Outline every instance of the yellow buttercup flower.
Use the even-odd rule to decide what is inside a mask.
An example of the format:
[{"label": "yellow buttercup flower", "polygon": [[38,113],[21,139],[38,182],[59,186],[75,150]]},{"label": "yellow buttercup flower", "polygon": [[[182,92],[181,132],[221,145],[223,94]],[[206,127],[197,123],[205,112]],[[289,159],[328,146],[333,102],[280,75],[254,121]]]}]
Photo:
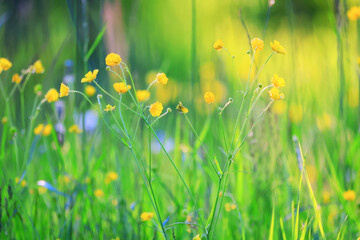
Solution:
[{"label": "yellow buttercup flower", "polygon": [[286,102],[284,101],[276,101],[275,103],[274,101],[272,108],[272,113],[273,111],[276,115],[280,115],[284,113],[286,109]]},{"label": "yellow buttercup flower", "polygon": [[206,103],[210,104],[214,102],[215,102],[215,94],[212,92],[206,92],[204,95],[204,99]]},{"label": "yellow buttercup flower", "polygon": [[225,209],[227,212],[231,212],[229,211],[236,209],[236,205],[234,204],[226,203],[225,205]]},{"label": "yellow buttercup flower", "polygon": [[119,64],[122,60],[120,56],[120,55],[113,53],[111,53],[107,55],[105,59],[106,65],[111,66],[115,66]]},{"label": "yellow buttercup flower", "polygon": [[114,83],[113,86],[113,87],[117,93],[118,92],[120,94],[126,93],[127,91],[131,89],[131,86],[129,85],[126,86],[126,84],[122,82],[118,83]]},{"label": "yellow buttercup flower", "polygon": [[357,20],[360,16],[360,7],[355,6],[353,7],[349,10],[347,12],[347,16],[349,19],[349,20],[353,21]]},{"label": "yellow buttercup flower", "polygon": [[272,80],[272,85],[273,83],[274,87],[278,88],[281,87],[285,87],[285,82],[283,78],[278,76],[277,74],[274,74]]},{"label": "yellow buttercup flower", "polygon": [[213,44],[213,48],[217,50],[218,50],[222,49],[224,45],[223,41],[219,39],[220,40],[218,40]]},{"label": "yellow buttercup flower", "polygon": [[8,122],[8,118],[7,117],[3,117],[1,120],[2,124],[6,124]]},{"label": "yellow buttercup flower", "polygon": [[39,124],[36,128],[35,126],[34,133],[36,135],[40,135],[42,133],[44,126],[44,124]]},{"label": "yellow buttercup flower", "polygon": [[54,102],[58,101],[59,95],[58,91],[55,89],[53,88],[49,90],[48,91],[45,96],[45,99],[49,102]]},{"label": "yellow buttercup flower", "polygon": [[143,221],[147,221],[152,219],[154,214],[151,212],[143,212],[140,217],[141,217],[142,222]]},{"label": "yellow buttercup flower", "polygon": [[150,105],[150,109],[149,110],[151,114],[153,117],[157,117],[161,115],[159,114],[161,114],[163,109],[163,105],[159,102],[156,102]]},{"label": "yellow buttercup flower", "polygon": [[289,117],[290,121],[294,123],[298,123],[302,121],[303,117],[303,109],[301,105],[297,104],[291,104],[289,107]]},{"label": "yellow buttercup flower", "polygon": [[12,78],[12,82],[17,84],[21,84],[20,83],[22,80],[22,76],[20,76],[20,75],[16,73],[17,74],[13,74]]},{"label": "yellow buttercup flower", "polygon": [[42,64],[41,60],[37,60],[34,64],[33,67],[33,71],[38,74],[40,74],[44,72],[45,70]]},{"label": "yellow buttercup flower", "polygon": [[322,193],[322,201],[325,205],[326,204],[330,203],[331,195],[328,191],[324,190]]},{"label": "yellow buttercup flower", "polygon": [[156,76],[156,82],[157,80],[160,84],[165,85],[167,84],[168,80],[168,79],[165,73],[158,73]]},{"label": "yellow buttercup flower", "polygon": [[104,110],[104,111],[109,112],[110,111],[114,111],[115,110],[115,106],[112,106],[110,104],[106,105],[106,108]]},{"label": "yellow buttercup flower", "polygon": [[194,236],[192,240],[201,240],[200,235],[198,233],[195,237]]},{"label": "yellow buttercup flower", "polygon": [[94,195],[98,198],[104,197],[105,195],[102,189],[98,189],[94,191]]},{"label": "yellow buttercup flower", "polygon": [[356,195],[355,191],[351,190],[347,190],[349,191],[345,191],[343,194],[344,199],[347,201],[351,201],[355,200],[356,196]]},{"label": "yellow buttercup flower", "polygon": [[[25,187],[27,184],[27,182],[23,179],[20,184],[22,186],[20,187]],[[20,180],[17,176],[15,179],[16,185]]]},{"label": "yellow buttercup flower", "polygon": [[79,127],[79,126],[75,124],[69,127],[69,131],[70,133],[74,133],[78,134],[82,133],[82,131]]},{"label": "yellow buttercup flower", "polygon": [[0,58],[0,74],[2,71],[6,71],[12,67],[12,64],[8,59],[4,58]]},{"label": "yellow buttercup flower", "polygon": [[179,101],[179,103],[176,108],[180,113],[184,113],[184,114],[188,113],[188,109],[187,108],[183,106],[182,102]]},{"label": "yellow buttercup flower", "polygon": [[81,81],[82,83],[87,82],[89,82],[87,83],[91,82],[96,79],[97,75],[99,71],[100,70],[97,69],[93,70],[93,72],[89,71]]},{"label": "yellow buttercup flower", "polygon": [[264,44],[263,40],[262,40],[258,38],[254,38],[251,42],[251,47],[252,45],[253,50],[258,51],[259,51],[263,50],[264,46]]},{"label": "yellow buttercup flower", "polygon": [[64,97],[69,95],[69,87],[62,83],[61,82],[60,93],[60,97]]},{"label": "yellow buttercup flower", "polygon": [[286,50],[277,40],[273,40],[275,41],[270,43],[270,44],[273,50],[274,51],[281,54],[286,54]]},{"label": "yellow buttercup flower", "polygon": [[52,125],[48,124],[44,126],[42,133],[43,136],[47,136],[51,134],[52,129]]},{"label": "yellow buttercup flower", "polygon": [[112,172],[108,172],[106,176],[105,183],[108,184],[113,181],[117,180],[118,176],[119,175],[115,172],[111,171]]},{"label": "yellow buttercup flower", "polygon": [[90,85],[89,85],[85,87],[85,93],[88,97],[92,97],[96,92],[96,88]]},{"label": "yellow buttercup flower", "polygon": [[316,120],[317,126],[320,131],[324,131],[330,129],[332,126],[332,120],[330,115],[326,113],[323,113],[323,114],[317,117]]},{"label": "yellow buttercup flower", "polygon": [[150,92],[145,90],[137,90],[136,93],[137,99],[141,102],[147,101],[150,97]]},{"label": "yellow buttercup flower", "polygon": [[275,88],[273,88],[269,91],[269,95],[272,99],[276,101],[277,100],[279,100],[285,97],[283,93],[282,92],[281,94],[279,89],[274,87]]}]

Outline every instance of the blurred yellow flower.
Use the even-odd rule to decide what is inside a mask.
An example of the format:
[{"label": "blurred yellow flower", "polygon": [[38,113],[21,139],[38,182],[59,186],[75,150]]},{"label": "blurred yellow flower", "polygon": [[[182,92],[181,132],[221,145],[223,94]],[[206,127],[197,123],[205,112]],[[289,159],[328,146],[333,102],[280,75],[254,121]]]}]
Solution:
[{"label": "blurred yellow flower", "polygon": [[71,179],[68,175],[64,175],[66,176],[63,176],[63,182],[66,184],[70,183]]},{"label": "blurred yellow flower", "polygon": [[41,60],[37,60],[34,64],[32,68],[33,68],[33,70],[35,73],[40,74],[44,72],[45,70],[42,64]]},{"label": "blurred yellow flower", "polygon": [[105,183],[108,184],[113,181],[114,181],[118,178],[118,174],[115,172],[112,171],[108,172],[106,176]]},{"label": "blurred yellow flower", "polygon": [[277,101],[273,103],[272,110],[276,115],[280,115],[284,113],[286,109],[286,102],[284,101]]},{"label": "blurred yellow flower", "polygon": [[216,41],[213,46],[214,49],[218,50],[222,49],[224,45],[223,41],[219,39],[219,40]]},{"label": "blurred yellow flower", "polygon": [[78,134],[82,133],[82,131],[79,127],[79,126],[75,124],[69,127],[69,131],[70,133],[74,133]]},{"label": "blurred yellow flower", "polygon": [[8,59],[4,58],[0,58],[0,74],[2,71],[6,71],[12,67],[12,64]]},{"label": "blurred yellow flower", "polygon": [[96,92],[96,88],[90,85],[89,85],[85,87],[85,93],[88,97],[92,97]]},{"label": "blurred yellow flower", "polygon": [[59,98],[59,94],[57,90],[53,88],[49,90],[48,91],[45,96],[45,99],[49,102],[54,102],[58,101]]},{"label": "blurred yellow flower", "polygon": [[142,102],[147,101],[150,97],[150,92],[145,90],[137,90],[136,93],[136,95],[139,101]]},{"label": "blurred yellow flower", "polygon": [[[27,182],[23,179],[20,184],[22,186],[20,187],[25,187],[27,184]],[[15,179],[16,184],[19,183],[20,180],[17,176]]]},{"label": "blurred yellow flower", "polygon": [[303,110],[301,105],[295,104],[291,104],[289,107],[289,117],[290,121],[294,123],[298,123],[302,121],[303,117]]},{"label": "blurred yellow flower", "polygon": [[142,222],[143,221],[147,221],[152,219],[153,217],[153,213],[151,212],[143,212],[140,217],[141,217]]},{"label": "blurred yellow flower", "polygon": [[44,124],[39,124],[39,126],[38,124],[36,128],[35,126],[34,133],[36,135],[40,135],[42,133],[44,126]]},{"label": "blurred yellow flower", "polygon": [[191,240],[201,240],[201,239],[199,234],[198,234]]},{"label": "blurred yellow flower", "polygon": [[3,117],[1,120],[2,124],[6,124],[8,122],[8,118],[7,117]]},{"label": "blurred yellow flower", "polygon": [[329,192],[326,190],[325,189],[322,193],[322,201],[325,205],[326,204],[330,203],[331,196]]},{"label": "blurred yellow flower", "polygon": [[330,115],[326,113],[323,113],[323,114],[317,117],[316,120],[317,126],[320,131],[324,131],[330,129],[332,126],[332,120]]},{"label": "blurred yellow flower", "polygon": [[353,7],[349,10],[347,11],[347,15],[349,19],[349,20],[353,21],[357,20],[360,16],[360,7],[355,6]]},{"label": "blurred yellow flower", "polygon": [[212,92],[206,92],[204,95],[204,99],[206,103],[210,104],[214,102],[215,102],[215,94]]},{"label": "blurred yellow flower", "polygon": [[38,193],[41,195],[47,192],[47,188],[40,186],[38,188]]},{"label": "blurred yellow flower", "polygon": [[347,190],[349,191],[345,191],[343,194],[344,199],[347,201],[351,201],[355,200],[356,196],[356,195],[355,191],[351,190]]},{"label": "blurred yellow flower", "polygon": [[120,55],[113,53],[111,53],[107,55],[105,59],[106,65],[111,66],[115,66],[119,64],[122,60],[120,56]]},{"label": "blurred yellow flower", "polygon": [[180,113],[184,113],[184,114],[188,113],[188,109],[187,108],[183,106],[183,105],[179,100],[179,103],[176,108]]},{"label": "blurred yellow flower", "polygon": [[236,205],[232,203],[233,204],[227,203],[225,205],[225,209],[228,213],[229,212],[232,210],[236,209]]},{"label": "blurred yellow flower", "polygon": [[48,124],[44,126],[42,133],[43,136],[47,136],[51,134],[52,129],[52,125]]},{"label": "blurred yellow flower", "polygon": [[286,49],[276,40],[273,41],[275,42],[271,42],[270,45],[272,47],[273,51],[274,51],[281,54],[286,54]]},{"label": "blurred yellow flower", "polygon": [[269,92],[269,94],[270,98],[271,98],[276,101],[281,99],[285,98],[285,96],[282,92],[281,94],[279,89],[274,87],[275,88],[272,88]]},{"label": "blurred yellow flower", "polygon": [[69,87],[62,83],[61,82],[60,91],[60,97],[64,97],[69,95]]},{"label": "blurred yellow flower", "polygon": [[350,107],[354,108],[358,106],[359,106],[359,90],[356,88],[350,88],[348,91],[348,103]]},{"label": "blurred yellow flower", "polygon": [[125,83],[121,82],[119,83],[115,83],[114,82],[113,87],[117,93],[118,92],[120,94],[126,93],[127,91],[131,89],[131,86],[129,85],[126,86]]},{"label": "blurred yellow flower", "polygon": [[263,40],[262,40],[258,38],[254,38],[251,42],[251,45],[254,51],[259,51],[263,50],[264,46],[264,44]]},{"label": "blurred yellow flower", "polygon": [[163,109],[163,105],[159,102],[156,102],[150,105],[150,109],[149,110],[151,114],[153,117],[157,117],[160,116],[161,112],[162,114]]},{"label": "blurred yellow flower", "polygon": [[94,195],[98,198],[106,196],[105,195],[102,189],[98,189],[94,191]]},{"label": "blurred yellow flower", "polygon": [[93,72],[89,71],[81,81],[82,83],[87,82],[89,82],[87,83],[91,82],[96,79],[97,75],[99,71],[100,70],[97,69],[93,70]]},{"label": "blurred yellow flower", "polygon": [[106,108],[104,110],[104,111],[109,112],[110,111],[114,111],[115,110],[115,106],[112,106],[110,104],[106,105]]},{"label": "blurred yellow flower", "polygon": [[13,74],[12,78],[12,82],[18,84],[22,81],[22,76],[20,76],[20,75],[16,73],[17,74]]},{"label": "blurred yellow flower", "polygon": [[168,80],[168,79],[165,73],[158,73],[156,76],[156,82],[157,80],[160,84],[165,85],[167,84]]},{"label": "blurred yellow flower", "polygon": [[357,64],[360,65],[360,57],[358,57],[357,60]]},{"label": "blurred yellow flower", "polygon": [[272,83],[276,88],[285,87],[285,82],[283,78],[278,76],[277,74],[274,74],[272,79]]}]

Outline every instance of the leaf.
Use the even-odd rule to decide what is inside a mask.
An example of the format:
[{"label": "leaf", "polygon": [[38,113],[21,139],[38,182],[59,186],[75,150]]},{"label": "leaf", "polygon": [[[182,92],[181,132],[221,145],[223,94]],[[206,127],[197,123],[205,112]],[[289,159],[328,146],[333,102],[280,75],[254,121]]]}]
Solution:
[{"label": "leaf", "polygon": [[87,62],[95,50],[98,45],[101,41],[105,33],[107,27],[105,24],[102,29],[97,36],[95,40],[91,46],[90,48],[85,55],[84,60],[86,62]]}]

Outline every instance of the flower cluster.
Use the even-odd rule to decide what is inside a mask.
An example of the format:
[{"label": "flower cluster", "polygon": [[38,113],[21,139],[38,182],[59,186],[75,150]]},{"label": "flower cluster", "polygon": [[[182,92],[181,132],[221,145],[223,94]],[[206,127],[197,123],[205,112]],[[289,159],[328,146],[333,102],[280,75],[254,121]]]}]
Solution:
[{"label": "flower cluster", "polygon": [[349,10],[347,12],[348,19],[352,21],[356,21],[359,17],[360,19],[360,7],[356,6],[353,7]]}]

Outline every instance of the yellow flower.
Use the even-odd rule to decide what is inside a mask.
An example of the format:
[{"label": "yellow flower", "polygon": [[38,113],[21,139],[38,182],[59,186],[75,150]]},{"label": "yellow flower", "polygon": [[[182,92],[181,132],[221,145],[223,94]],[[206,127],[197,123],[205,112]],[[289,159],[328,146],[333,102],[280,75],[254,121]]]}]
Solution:
[{"label": "yellow flower", "polygon": [[161,114],[163,109],[163,105],[159,102],[156,102],[150,105],[150,109],[149,110],[151,114],[153,117],[157,117],[161,115],[159,114]]},{"label": "yellow flower", "polygon": [[41,195],[47,192],[47,188],[40,186],[39,185],[38,191],[40,195]]},{"label": "yellow flower", "polygon": [[231,212],[229,211],[236,209],[236,205],[234,204],[226,203],[225,205],[225,209],[227,212]]},{"label": "yellow flower", "polygon": [[274,87],[275,88],[273,88],[269,91],[269,95],[272,99],[276,101],[277,100],[279,100],[285,97],[283,93],[280,93],[279,89]]},{"label": "yellow flower", "polygon": [[330,202],[331,196],[329,192],[325,190],[322,192],[322,200],[324,204],[328,204]]},{"label": "yellow flower", "polygon": [[252,45],[253,50],[258,51],[259,51],[263,50],[264,46],[264,44],[263,40],[262,40],[258,38],[254,38],[251,42],[251,47]]},{"label": "yellow flower", "polygon": [[106,63],[106,65],[111,66],[115,66],[119,64],[122,60],[120,56],[119,55],[114,53],[111,53],[107,55],[105,59]]},{"label": "yellow flower", "polygon": [[168,79],[165,73],[159,73],[156,75],[156,79],[160,84],[165,85],[167,84],[168,80]]},{"label": "yellow flower", "polygon": [[105,183],[108,184],[112,181],[116,180],[118,178],[118,174],[115,172],[111,172],[113,171],[109,172],[108,171],[105,181]]},{"label": "yellow flower", "polygon": [[145,90],[137,90],[136,93],[136,95],[138,99],[140,102],[147,101],[150,97],[150,92]]},{"label": "yellow flower", "polygon": [[22,76],[18,76],[20,75],[16,73],[17,74],[13,74],[12,78],[12,82],[18,84],[22,81]]},{"label": "yellow flower", "polygon": [[109,112],[110,111],[114,111],[115,110],[115,106],[112,106],[110,104],[106,105],[106,108],[104,110],[104,111]]},{"label": "yellow flower", "polygon": [[273,40],[275,41],[270,43],[270,44],[273,50],[274,51],[281,54],[286,54],[286,50],[277,40]]},{"label": "yellow flower", "polygon": [[71,180],[69,176],[65,175],[63,178],[63,182],[66,184],[70,183]]},{"label": "yellow flower", "polygon": [[[23,179],[20,184],[22,186],[20,187],[25,187],[27,184],[27,182]],[[20,180],[17,176],[15,179],[16,184],[19,183]]]},{"label": "yellow flower", "polygon": [[81,81],[82,83],[87,82],[91,82],[96,79],[97,75],[99,71],[100,70],[97,69],[93,70],[93,72],[89,71]]},{"label": "yellow flower", "polygon": [[12,67],[12,64],[8,59],[4,58],[0,58],[0,74],[2,71],[6,71]]},{"label": "yellow flower", "polygon": [[2,124],[6,124],[8,122],[8,118],[7,117],[3,117],[1,120]]},{"label": "yellow flower", "polygon": [[206,92],[204,95],[204,99],[206,103],[210,104],[214,102],[215,102],[215,94],[212,92]]},{"label": "yellow flower", "polygon": [[355,200],[356,196],[355,191],[351,190],[347,190],[349,191],[345,191],[343,194],[344,199],[347,201],[351,201]]},{"label": "yellow flower", "polygon": [[98,198],[106,196],[105,195],[102,189],[98,189],[94,191],[94,195]]},{"label": "yellow flower", "polygon": [[42,133],[44,126],[44,124],[39,124],[36,128],[35,126],[34,133],[36,135],[40,135]]},{"label": "yellow flower", "polygon": [[176,108],[180,113],[184,113],[184,114],[188,113],[188,109],[187,108],[183,106],[183,105],[179,100],[179,103]]},{"label": "yellow flower", "polygon": [[276,115],[280,115],[284,113],[286,109],[286,105],[285,101],[277,101],[273,103],[272,110]]},{"label": "yellow flower", "polygon": [[89,85],[85,87],[85,93],[88,97],[92,97],[96,92],[96,88],[90,85]]},{"label": "yellow flower", "polygon": [[360,7],[355,6],[353,7],[349,10],[348,9],[347,15],[349,19],[349,20],[353,21],[357,20],[360,16]]},{"label": "yellow flower", "polygon": [[283,78],[278,76],[277,74],[274,74],[272,79],[272,83],[276,88],[283,87],[285,86],[285,82]]},{"label": "yellow flower", "polygon": [[113,87],[117,93],[118,92],[120,94],[126,93],[127,91],[131,89],[131,86],[129,85],[126,86],[126,84],[122,82],[118,83],[114,83],[113,86]]},{"label": "yellow flower", "polygon": [[358,57],[357,60],[357,64],[360,65],[360,57]]},{"label": "yellow flower", "polygon": [[43,136],[47,136],[51,134],[52,128],[53,127],[49,124],[48,124],[44,126],[42,133]]},{"label": "yellow flower", "polygon": [[303,117],[303,109],[301,105],[295,104],[293,104],[289,106],[289,117],[290,121],[294,123],[298,123],[302,121]]},{"label": "yellow flower", "polygon": [[153,213],[151,212],[143,212],[140,217],[141,217],[142,222],[143,221],[147,221],[152,219],[153,217]]},{"label": "yellow flower", "polygon": [[330,115],[326,113],[323,113],[323,114],[317,117],[316,120],[317,126],[320,131],[324,131],[331,128],[332,126],[332,120]]},{"label": "yellow flower", "polygon": [[59,96],[59,94],[57,90],[53,88],[51,89],[46,93],[45,98],[48,102],[56,102],[58,100]]},{"label": "yellow flower", "polygon": [[64,97],[69,95],[69,87],[62,83],[61,82],[60,93],[60,97]]},{"label": "yellow flower", "polygon": [[201,239],[199,234],[198,234],[191,240],[201,240]]},{"label": "yellow flower", "polygon": [[40,74],[44,72],[45,70],[42,64],[41,60],[37,60],[34,64],[33,67],[33,71],[35,71],[35,73]]},{"label": "yellow flower", "polygon": [[79,126],[75,124],[69,127],[69,131],[70,133],[74,133],[78,134],[82,133],[82,131],[79,127]]},{"label": "yellow flower", "polygon": [[219,40],[216,41],[213,46],[214,49],[218,50],[222,49],[224,45],[223,41],[219,39]]}]

